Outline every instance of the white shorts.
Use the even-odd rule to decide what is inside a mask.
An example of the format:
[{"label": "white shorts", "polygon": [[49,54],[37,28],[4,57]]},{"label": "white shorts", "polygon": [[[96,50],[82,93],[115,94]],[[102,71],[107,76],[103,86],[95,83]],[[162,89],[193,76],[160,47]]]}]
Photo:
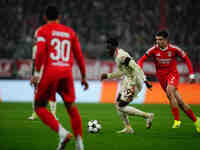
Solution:
[{"label": "white shorts", "polygon": [[126,102],[130,102],[136,98],[141,90],[142,90],[143,82],[142,80],[136,77],[133,79],[128,78],[125,76],[123,80],[122,80],[120,84],[120,88],[119,92],[121,95],[120,101],[121,100]]}]

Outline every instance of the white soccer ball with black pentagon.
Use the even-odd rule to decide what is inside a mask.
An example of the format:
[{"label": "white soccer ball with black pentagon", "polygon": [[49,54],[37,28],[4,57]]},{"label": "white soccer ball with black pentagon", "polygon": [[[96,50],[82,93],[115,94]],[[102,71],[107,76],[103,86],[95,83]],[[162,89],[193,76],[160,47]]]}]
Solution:
[{"label": "white soccer ball with black pentagon", "polygon": [[91,133],[98,133],[101,129],[102,128],[100,122],[99,124],[98,120],[90,120],[88,123],[88,132]]}]

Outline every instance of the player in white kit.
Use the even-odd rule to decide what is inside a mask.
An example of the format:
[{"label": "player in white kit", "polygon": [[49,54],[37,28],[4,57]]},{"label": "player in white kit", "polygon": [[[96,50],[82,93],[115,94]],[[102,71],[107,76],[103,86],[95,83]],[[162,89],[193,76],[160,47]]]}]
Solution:
[{"label": "player in white kit", "polygon": [[117,38],[112,37],[107,39],[106,44],[106,48],[107,48],[110,55],[114,57],[118,70],[118,71],[110,73],[103,73],[101,76],[101,81],[105,79],[122,78],[119,93],[116,102],[116,108],[120,115],[120,117],[124,124],[125,128],[117,132],[120,133],[134,133],[134,131],[129,121],[128,116],[138,116],[142,117],[146,119],[146,128],[151,128],[154,115],[153,113],[149,113],[139,110],[132,106],[127,105],[136,98],[141,90],[142,90],[143,84],[144,83],[146,84],[147,88],[151,89],[152,88],[151,83],[150,85],[148,81],[146,81],[144,73],[142,70],[136,63],[128,53],[122,49],[118,48],[118,42]]}]

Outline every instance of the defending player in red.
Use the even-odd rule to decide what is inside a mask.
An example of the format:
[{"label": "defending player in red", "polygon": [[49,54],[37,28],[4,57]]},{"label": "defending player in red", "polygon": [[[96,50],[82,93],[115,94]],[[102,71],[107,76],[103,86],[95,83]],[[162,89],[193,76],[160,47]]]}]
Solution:
[{"label": "defending player in red", "polygon": [[169,43],[168,40],[168,32],[164,30],[162,30],[155,34],[156,45],[155,45],[148,50],[147,51],[144,56],[142,56],[138,61],[138,63],[142,69],[143,63],[148,57],[152,57],[156,67],[156,74],[157,78],[159,81],[169,100],[170,105],[172,113],[174,117],[174,123],[172,127],[173,128],[179,128],[181,124],[180,118],[179,111],[178,107],[193,121],[196,128],[197,132],[200,132],[200,119],[196,117],[189,105],[184,102],[179,93],[177,89],[178,88],[179,78],[179,73],[178,73],[176,65],[177,65],[176,60],[177,56],[181,57],[186,63],[188,67],[189,71],[189,77],[191,81],[194,80],[194,74],[191,62],[186,54],[183,50],[176,46]]},{"label": "defending player in red", "polygon": [[35,110],[40,119],[48,126],[53,130],[57,132],[60,138],[59,144],[56,150],[63,150],[65,147],[67,142],[71,139],[72,135],[71,133],[62,127],[58,120],[50,113],[46,107],[49,99],[52,94],[57,92],[62,98],[69,115],[71,123],[72,130],[74,134],[76,141],[76,150],[82,150],[84,149],[82,137],[82,124],[81,117],[77,108],[75,104],[75,93],[72,72],[73,59],[76,58],[77,63],[79,66],[82,78],[81,83],[86,91],[88,88],[88,84],[86,80],[86,69],[79,41],[77,36],[75,32],[71,28],[66,26],[59,23],[60,16],[58,10],[55,6],[48,6],[45,12],[45,19],[47,23],[39,28],[36,32],[37,46],[35,65],[35,71],[31,81],[32,84],[37,84],[37,86],[34,101],[35,99]]}]

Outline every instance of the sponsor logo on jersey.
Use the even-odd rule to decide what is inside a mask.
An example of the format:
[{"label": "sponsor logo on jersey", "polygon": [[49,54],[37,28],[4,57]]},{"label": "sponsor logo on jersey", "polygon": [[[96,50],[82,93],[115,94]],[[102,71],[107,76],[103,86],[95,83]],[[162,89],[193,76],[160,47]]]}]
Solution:
[{"label": "sponsor logo on jersey", "polygon": [[156,55],[157,57],[161,56],[160,53],[157,53]]}]

